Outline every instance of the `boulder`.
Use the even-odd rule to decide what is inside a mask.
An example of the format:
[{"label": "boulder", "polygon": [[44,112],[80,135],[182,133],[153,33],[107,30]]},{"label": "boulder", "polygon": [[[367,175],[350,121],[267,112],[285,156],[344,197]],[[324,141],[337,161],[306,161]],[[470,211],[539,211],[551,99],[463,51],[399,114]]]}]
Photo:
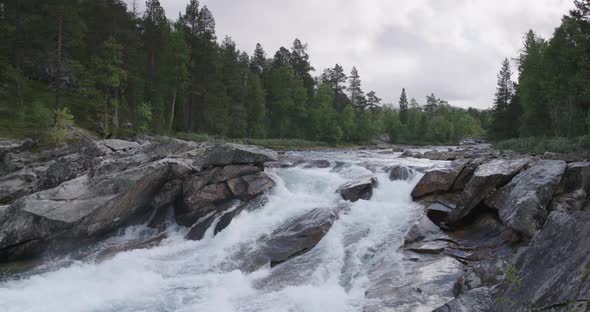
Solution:
[{"label": "boulder", "polygon": [[590,297],[590,240],[585,238],[590,237],[590,212],[575,212],[568,214],[552,212],[542,229],[531,241],[528,247],[518,254],[514,262],[514,266],[508,269],[504,281],[495,297],[494,311],[585,311],[586,305]]},{"label": "boulder", "polygon": [[372,196],[373,192],[373,188],[377,186],[377,179],[373,177],[364,177],[352,182],[347,183],[341,186],[338,191],[341,195],[343,199],[348,201],[355,202],[362,199],[365,200],[369,200]]},{"label": "boulder", "polygon": [[467,268],[465,272],[454,284],[453,291],[456,298],[471,290],[482,287],[492,287],[498,285],[503,281],[505,272],[509,268],[510,264],[509,260],[507,256],[500,256],[500,257],[484,260],[480,262],[473,263]]},{"label": "boulder", "polygon": [[252,164],[258,165],[267,162],[278,160],[278,154],[274,151],[268,149],[252,146],[224,143],[226,144],[219,144],[211,146],[206,152],[204,157],[199,162],[203,167],[234,165],[241,164],[245,165]]},{"label": "boulder", "polygon": [[216,173],[212,179],[213,183],[217,183],[226,181],[247,175],[251,175],[259,173],[262,169],[260,167],[248,165],[229,165],[224,167]]},{"label": "boulder", "polygon": [[13,203],[17,199],[23,196],[33,193],[37,188],[38,176],[35,171],[28,169],[23,169],[16,172],[13,172],[7,175],[0,177],[0,204],[8,204]]},{"label": "boulder", "polygon": [[262,172],[257,174],[244,176],[227,181],[227,184],[233,195],[240,199],[244,201],[248,201],[260,194],[271,188],[276,184],[274,182],[266,173]]},{"label": "boulder", "polygon": [[10,206],[5,218],[0,221],[0,258],[7,260],[36,255],[51,246],[58,250],[68,247],[67,242],[73,240],[79,242],[105,234],[128,222],[135,216],[146,214],[150,203],[154,196],[168,179],[173,166],[176,171],[190,173],[193,169],[189,164],[173,159],[165,159],[150,164],[104,176],[91,178],[87,175],[68,181],[53,189],[38,192],[20,199]]},{"label": "boulder", "polygon": [[588,205],[588,195],[590,191],[590,162],[576,162],[569,164],[553,199],[548,209],[550,211],[569,212],[582,210]]},{"label": "boulder", "polygon": [[470,161],[464,160],[457,160],[452,162],[435,166],[427,170],[425,174],[418,183],[412,192],[412,198],[415,200],[430,194],[450,191],[456,179],[466,165]]},{"label": "boulder", "polygon": [[497,191],[487,202],[488,206],[498,210],[502,222],[514,230],[520,233],[526,238],[531,238],[543,224],[548,213],[546,209],[556,190],[566,169],[566,162],[558,160],[541,160],[530,168],[516,176],[511,182]]},{"label": "boulder", "polygon": [[[436,309],[432,312],[492,312],[491,306],[493,301],[494,288],[486,287],[481,287],[469,291],[449,302],[443,306]],[[509,312],[513,310],[505,310]]]},{"label": "boulder", "polygon": [[473,175],[465,187],[461,195],[461,199],[457,209],[453,210],[449,217],[449,222],[457,222],[466,216],[478,205],[493,191],[497,188],[506,184],[530,162],[530,158],[522,158],[518,159],[495,159],[482,164],[473,173]]},{"label": "boulder", "polygon": [[416,175],[416,171],[414,169],[401,165],[394,165],[396,166],[392,166],[389,170],[389,176],[390,180],[394,181],[397,180],[402,180],[406,181],[411,179]]},{"label": "boulder", "polygon": [[428,218],[423,216],[413,225],[406,234],[404,240],[404,245],[408,245],[413,243],[427,239],[436,239],[446,237],[439,227],[435,224]]},{"label": "boulder", "polygon": [[259,247],[252,258],[254,263],[250,265],[253,268],[262,266],[269,263],[273,267],[291,259],[306,253],[316,246],[328,232],[337,218],[341,208],[329,209],[331,208],[316,208],[298,217],[291,219],[272,232],[268,237],[257,243]]}]

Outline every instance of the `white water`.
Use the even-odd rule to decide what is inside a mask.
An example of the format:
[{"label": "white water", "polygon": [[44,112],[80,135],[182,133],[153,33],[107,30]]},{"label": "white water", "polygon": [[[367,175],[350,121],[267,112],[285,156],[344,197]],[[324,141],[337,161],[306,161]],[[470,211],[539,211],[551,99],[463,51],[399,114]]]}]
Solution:
[{"label": "white water", "polygon": [[[412,202],[409,194],[417,181],[389,181],[383,168],[404,161],[391,155],[384,155],[368,152],[325,152],[321,153],[303,153],[306,158],[320,158],[340,161],[347,164],[336,169],[305,169],[301,168],[279,169],[271,171],[278,183],[263,208],[250,212],[244,212],[235,218],[229,227],[214,237],[210,230],[205,239],[197,242],[183,240],[186,229],[170,228],[168,238],[158,247],[121,253],[109,260],[99,263],[76,262],[67,267],[17,280],[0,282],[0,311],[13,312],[68,311],[197,311],[201,312],[248,311],[303,311],[307,312],[360,311],[369,303],[364,294],[371,285],[371,271],[379,260],[387,258],[389,263],[401,262],[401,256],[397,250],[408,227],[418,217],[419,209]],[[264,268],[252,273],[244,273],[237,269],[242,260],[237,254],[245,249],[255,248],[256,242],[261,236],[269,234],[287,220],[319,207],[333,207],[341,201],[335,190],[342,184],[357,176],[373,173],[366,168],[375,169],[379,182],[371,201],[360,201],[352,205],[349,213],[342,215],[329,232],[313,250],[272,269]],[[132,238],[146,231],[140,227],[128,230],[120,240]],[[422,161],[411,165],[427,167],[433,163],[428,161]],[[404,271],[401,266],[391,267],[391,271]]]}]

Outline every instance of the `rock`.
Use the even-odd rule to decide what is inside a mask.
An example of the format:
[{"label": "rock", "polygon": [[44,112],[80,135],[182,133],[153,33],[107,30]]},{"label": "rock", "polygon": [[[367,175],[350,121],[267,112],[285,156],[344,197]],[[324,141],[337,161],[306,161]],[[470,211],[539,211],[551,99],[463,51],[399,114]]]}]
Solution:
[{"label": "rock", "polygon": [[476,169],[483,163],[484,159],[474,159],[466,165],[457,177],[453,185],[452,190],[454,192],[458,192],[463,191],[468,182],[470,181]]},{"label": "rock", "polygon": [[163,229],[167,221],[171,220],[174,213],[174,207],[182,195],[182,182],[179,178],[165,183],[158,193],[156,194],[151,202],[151,208],[152,212],[147,225],[152,228],[159,228]]},{"label": "rock", "polygon": [[310,211],[301,216],[291,219],[270,234],[268,238],[258,243],[260,246],[254,257],[255,266],[260,266],[269,263],[273,267],[309,251],[317,245],[320,241],[328,232],[337,218],[341,209],[318,208]]},{"label": "rock", "polygon": [[304,168],[327,168],[331,167],[331,162],[327,160],[312,160],[305,163]]},{"label": "rock", "polygon": [[217,183],[226,181],[240,177],[248,175],[252,175],[260,172],[262,169],[256,166],[244,165],[229,165],[224,167],[216,173],[212,179],[213,183]]},{"label": "rock", "polygon": [[190,229],[185,238],[189,240],[201,240],[205,236],[206,232],[217,218],[217,214],[215,212],[211,212],[211,213],[204,217],[193,225]]},{"label": "rock", "polygon": [[484,287],[492,287],[498,285],[503,281],[505,272],[509,268],[510,264],[507,256],[501,256],[497,258],[489,259],[471,264],[466,270],[464,274],[455,282],[453,289],[455,297],[457,297],[473,289]]},{"label": "rock", "polygon": [[242,164],[246,165],[251,164],[262,164],[266,162],[274,161],[278,161],[278,154],[274,151],[268,149],[252,146],[224,143],[226,144],[218,144],[211,147],[200,162],[201,165],[205,167],[214,166],[221,166]]},{"label": "rock", "polygon": [[27,139],[22,141],[0,141],[0,176],[4,175],[14,170],[14,166],[10,165],[10,158],[9,154],[17,154],[29,151],[38,145],[33,139]]},{"label": "rock", "polygon": [[569,164],[553,199],[548,209],[550,211],[569,212],[583,210],[588,204],[588,194],[590,191],[590,162],[577,162]]},{"label": "rock", "polygon": [[133,142],[116,139],[106,139],[108,140],[103,140],[96,142],[97,146],[106,154],[117,153],[129,153],[129,154],[137,152],[141,148],[140,144]]},{"label": "rock", "polygon": [[461,200],[457,209],[453,210],[449,217],[449,222],[457,222],[466,216],[478,205],[493,191],[497,188],[507,183],[530,162],[530,158],[521,158],[516,160],[508,159],[494,159],[479,166],[474,172],[461,195]]},{"label": "rock", "polygon": [[78,242],[105,234],[128,222],[135,216],[146,214],[151,200],[169,177],[171,170],[190,172],[194,169],[190,165],[178,160],[166,159],[146,165],[104,176],[91,178],[87,175],[62,183],[59,187],[33,194],[18,200],[8,208],[7,218],[0,220],[0,258],[8,260],[37,254],[49,247],[60,249],[67,248],[67,241],[74,240]]},{"label": "rock", "polygon": [[248,201],[254,197],[273,187],[274,187],[275,183],[266,173],[262,172],[257,174],[245,176],[234,179],[227,181],[227,184],[233,195],[244,201]]},{"label": "rock", "polygon": [[400,156],[400,157],[407,158],[419,158],[423,155],[419,153],[409,150],[405,150]]},{"label": "rock", "polygon": [[[443,306],[436,309],[432,312],[492,312],[491,306],[493,302],[494,289],[489,287],[482,287],[475,289],[471,290],[465,293],[459,297],[449,302]],[[511,311],[510,309],[505,311]]]},{"label": "rock", "polygon": [[457,177],[468,162],[467,160],[458,160],[447,164],[435,166],[429,169],[418,183],[412,192],[412,198],[415,200],[430,194],[450,191]]},{"label": "rock", "polygon": [[402,180],[406,181],[411,179],[416,175],[416,171],[415,170],[402,165],[395,165],[389,169],[389,176],[390,180],[394,181],[397,180]]},{"label": "rock", "polygon": [[590,237],[590,212],[575,212],[568,214],[552,212],[542,229],[531,241],[528,247],[518,254],[512,267],[506,272],[506,276],[495,298],[494,311],[539,311],[543,310],[554,311],[584,311],[584,309],[567,309],[576,307],[576,303],[584,305],[590,300],[590,240],[584,238]]},{"label": "rock", "polygon": [[560,195],[555,196],[548,207],[548,211],[550,212],[554,211],[566,213],[570,213],[574,211],[579,211],[585,209],[587,205],[588,194],[584,190],[580,189],[566,194]]},{"label": "rock", "polygon": [[0,204],[8,204],[13,203],[17,199],[32,193],[37,189],[38,176],[32,169],[23,169],[17,172],[13,172],[0,178]]},{"label": "rock", "polygon": [[498,210],[502,222],[514,230],[520,233],[526,238],[531,238],[535,233],[543,224],[548,213],[546,208],[557,188],[560,182],[566,168],[566,162],[557,160],[541,160],[532,167],[516,176],[511,182],[497,191],[490,199],[488,205]]},{"label": "rock", "polygon": [[372,196],[373,192],[373,188],[377,186],[377,179],[373,177],[365,177],[352,182],[347,183],[341,186],[338,191],[341,195],[343,199],[348,201],[355,202],[362,199],[365,200],[369,200]]},{"label": "rock", "polygon": [[406,234],[404,240],[404,245],[408,245],[416,242],[421,241],[427,238],[432,239],[436,239],[444,236],[439,227],[435,224],[428,218],[423,217],[414,224]]}]

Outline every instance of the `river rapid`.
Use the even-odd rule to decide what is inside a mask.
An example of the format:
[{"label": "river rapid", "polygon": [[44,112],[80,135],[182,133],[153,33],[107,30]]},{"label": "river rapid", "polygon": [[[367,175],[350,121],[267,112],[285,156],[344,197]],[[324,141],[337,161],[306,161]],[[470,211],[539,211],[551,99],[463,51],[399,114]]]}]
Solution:
[{"label": "river rapid", "polygon": [[[156,247],[122,252],[105,261],[58,259],[24,275],[6,277],[0,281],[0,312],[30,312],[53,311],[68,312],[197,311],[201,312],[248,311],[288,312],[373,311],[429,311],[448,300],[446,296],[429,296],[409,302],[398,301],[390,290],[408,287],[408,280],[416,277],[416,272],[409,272],[408,262],[400,248],[406,231],[422,214],[420,206],[412,202],[410,194],[421,175],[417,175],[407,181],[390,181],[387,169],[393,165],[400,164],[423,169],[435,165],[436,161],[400,158],[398,153],[374,151],[328,151],[324,152],[290,152],[289,156],[300,156],[307,160],[330,160],[330,168],[307,168],[303,165],[289,168],[267,168],[278,185],[267,195],[267,201],[258,209],[241,212],[225,230],[214,236],[210,228],[202,241],[185,241],[186,228],[171,225],[167,230],[167,238]],[[333,208],[344,203],[337,191],[340,185],[366,174],[377,177],[378,183],[371,200],[354,202],[339,218],[318,245],[310,251],[273,268],[269,266],[252,271],[243,269],[245,250],[256,248],[257,241],[289,220],[317,208]],[[134,226],[94,247],[99,250],[122,241],[148,237],[156,234],[146,226]],[[434,272],[447,264],[439,263],[428,269]],[[428,279],[428,270],[420,272]]]}]

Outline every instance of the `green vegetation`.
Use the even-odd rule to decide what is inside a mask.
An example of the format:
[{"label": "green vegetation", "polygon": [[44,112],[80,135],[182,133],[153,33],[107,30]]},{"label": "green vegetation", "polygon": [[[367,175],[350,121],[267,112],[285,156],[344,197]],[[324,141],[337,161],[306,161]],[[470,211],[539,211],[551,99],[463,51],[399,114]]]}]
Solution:
[{"label": "green vegetation", "polygon": [[342,148],[355,147],[355,145],[348,143],[341,143],[337,144],[318,141],[311,141],[300,139],[278,139],[268,138],[264,139],[256,138],[233,138],[213,136],[207,134],[189,133],[176,133],[175,137],[188,141],[201,142],[228,143],[233,143],[255,145],[269,148],[277,150],[299,150],[297,149],[305,150],[314,149],[337,148]]},{"label": "green vegetation", "polygon": [[588,152],[590,149],[590,136],[583,136],[581,137],[568,138],[562,137],[540,137],[518,138],[511,139],[497,142],[493,144],[494,147],[501,150],[511,150],[519,152],[528,152],[538,154],[542,154],[546,152],[563,153],[577,153]]},{"label": "green vegetation", "polygon": [[553,37],[546,41],[531,30],[525,35],[524,46],[516,60],[518,67],[518,83],[513,83],[511,79],[510,63],[507,58],[503,63],[498,78],[498,84],[494,108],[494,119],[488,136],[496,140],[514,139],[504,142],[498,143],[498,147],[541,153],[546,151],[563,152],[576,152],[588,148],[588,139],[583,137],[590,134],[590,49],[590,0],[575,0],[576,9],[572,10],[569,15],[563,17],[561,25],[555,29]]},{"label": "green vegetation", "polygon": [[399,109],[385,108],[374,91],[363,91],[359,70],[354,66],[349,77],[338,63],[314,78],[307,45],[296,38],[290,48],[282,47],[270,58],[259,43],[251,56],[239,49],[230,36],[218,41],[213,14],[196,0],[190,0],[184,12],[174,21],[168,19],[158,0],[147,0],[144,13],[138,15],[134,0],[130,10],[123,0],[90,1],[46,0],[8,0],[0,2],[0,136],[34,136],[51,145],[60,145],[65,139],[71,124],[107,137],[127,136],[142,133],[153,134],[200,133],[192,137],[225,138],[230,141],[253,142],[272,147],[331,145],[365,143],[388,134],[394,143],[451,143],[465,137],[483,136],[490,119],[488,112],[455,108],[431,94],[423,107],[415,100],[409,101],[404,89]]}]

